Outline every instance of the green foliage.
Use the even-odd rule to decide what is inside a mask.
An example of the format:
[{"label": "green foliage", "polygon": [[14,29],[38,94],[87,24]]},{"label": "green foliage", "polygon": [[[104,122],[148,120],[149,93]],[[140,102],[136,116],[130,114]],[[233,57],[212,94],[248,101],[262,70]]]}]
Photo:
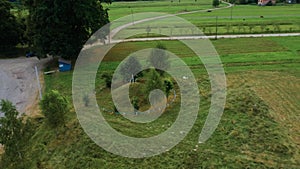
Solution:
[{"label": "green foliage", "polygon": [[131,99],[132,101],[131,102],[133,106],[135,109],[135,110],[139,110],[140,106],[139,108],[139,101],[138,97],[135,97],[135,96]]},{"label": "green foliage", "polygon": [[[247,90],[238,90],[231,92],[229,96],[228,97],[228,105],[233,109],[230,111],[234,111],[237,113],[247,113],[255,116],[266,117],[267,119],[269,109],[267,105],[261,99],[255,95],[255,92],[249,89]],[[240,97],[235,97],[238,96]]]},{"label": "green foliage", "polygon": [[174,87],[174,85],[172,81],[173,80],[167,79],[164,80],[165,91],[167,98],[169,96],[170,92]]},{"label": "green foliage", "polygon": [[65,97],[61,95],[58,91],[54,90],[51,90],[51,91],[45,94],[41,102],[40,103],[42,111],[46,118],[50,126],[54,128],[59,126],[65,124],[65,117],[67,112],[68,114],[69,110],[69,104]]},{"label": "green foliage", "polygon": [[212,4],[214,7],[218,7],[220,5],[220,1],[218,0],[213,0]]},{"label": "green foliage", "polygon": [[149,58],[150,65],[154,67],[156,71],[160,73],[160,75],[163,75],[164,71],[162,70],[167,70],[170,66],[169,60],[168,59],[169,57],[165,50],[166,50],[166,46],[161,43],[159,43],[155,46],[157,47],[153,49]]},{"label": "green foliage", "polygon": [[142,67],[138,60],[134,56],[130,56],[129,58],[125,60],[124,64],[122,64],[119,70],[119,72],[125,82],[129,82],[133,75],[135,79],[136,78],[143,75],[141,74],[143,73],[139,73]]},{"label": "green foliage", "polygon": [[[76,58],[83,45],[94,32],[109,22],[107,9],[103,9],[102,2],[110,3],[110,0],[76,0],[72,1],[66,0],[54,0],[50,1],[38,0],[27,0],[26,3],[29,9],[30,16],[28,19],[28,34],[32,35],[32,42],[38,53],[42,55],[51,54],[49,55],[60,56],[67,59],[72,58]],[[100,33],[101,35],[100,40],[108,33],[106,29],[106,32]]]},{"label": "green foliage", "polygon": [[112,79],[112,75],[111,74],[106,72],[107,73],[104,73],[100,76],[104,79],[106,87],[109,88],[111,87]]},{"label": "green foliage", "polygon": [[13,162],[17,161],[15,160],[20,160],[24,158],[25,148],[26,144],[32,133],[32,126],[30,121],[28,120],[24,123],[22,122],[23,118],[18,118],[19,112],[17,111],[15,106],[13,106],[11,102],[3,100],[1,100],[0,105],[0,112],[3,112],[5,116],[1,118],[0,119],[0,142],[3,146],[4,144],[5,155],[2,161],[4,165],[15,165]]},{"label": "green foliage", "polygon": [[16,46],[19,42],[20,44],[23,35],[22,28],[23,25],[18,22],[15,16],[10,13],[10,10],[12,7],[8,1],[6,0],[0,0],[0,19],[1,17],[0,24],[0,51],[7,50],[9,50]]},{"label": "green foliage", "polygon": [[149,93],[153,90],[158,89],[160,89],[164,91],[165,89],[161,76],[153,69],[150,69],[149,76],[147,77],[146,86],[146,92]]},{"label": "green foliage", "polygon": [[19,113],[16,109],[15,106],[13,106],[11,102],[3,100],[2,99],[0,104],[1,108],[0,111],[4,113],[5,117],[1,118],[0,121],[1,126],[0,129],[0,143],[4,145],[5,147],[5,151],[9,156],[14,154],[18,154],[19,149],[18,151],[19,146],[18,143],[19,141],[22,137],[22,132],[23,124],[21,120],[17,118],[17,117]]},{"label": "green foliage", "polygon": [[148,25],[146,29],[147,35],[148,37],[149,35],[149,34],[151,31],[151,27],[149,26]]},{"label": "green foliage", "polygon": [[[290,131],[290,127],[285,128],[272,119],[267,113],[263,101],[251,91],[231,86],[233,82],[238,86],[248,81],[231,81],[235,75],[244,78],[249,78],[244,74],[251,69],[260,70],[262,69],[276,71],[280,70],[280,74],[274,78],[274,85],[278,85],[277,92],[282,93],[281,86],[277,81],[288,72],[294,71],[294,76],[299,77],[299,59],[282,65],[282,61],[287,62],[287,57],[296,59],[294,52],[298,50],[299,37],[274,37],[272,38],[259,38],[223,39],[213,42],[218,51],[222,50],[221,59],[226,61],[225,68],[235,68],[235,72],[230,72],[226,74],[228,78],[228,99],[226,109],[222,117],[221,122],[211,138],[202,144],[197,144],[198,138],[211,104],[210,98],[202,97],[199,114],[194,126],[190,132],[177,146],[162,154],[152,157],[140,159],[132,159],[112,154],[98,146],[85,134],[76,118],[76,112],[68,113],[68,121],[65,128],[56,136],[55,132],[42,123],[31,142],[33,142],[27,152],[33,165],[25,168],[100,168],[146,168],[281,168],[298,168],[300,163],[299,156],[294,156],[299,150],[290,140],[291,135],[296,133]],[[180,95],[172,106],[167,108],[167,112],[162,114],[155,122],[140,125],[129,121],[121,115],[102,112],[109,124],[118,131],[126,135],[145,138],[159,134],[168,129],[169,125],[177,119],[176,112],[180,111]],[[195,63],[195,58],[187,57],[193,54],[185,55],[188,51],[184,45],[170,41],[165,41],[168,49],[183,59],[189,59],[188,64],[195,75],[199,88],[209,95],[210,91],[209,79],[201,76],[206,73],[205,68],[201,69]],[[66,95],[72,95],[72,72],[55,76],[45,76],[46,90],[57,89]],[[110,91],[105,89],[97,93],[97,102],[103,106],[111,107]],[[104,71],[113,71],[119,61],[106,61],[97,73],[101,74]],[[137,48],[143,45],[147,47],[153,46],[153,42],[136,42],[132,43],[124,43],[123,45]],[[265,49],[256,47],[256,43],[268,44],[275,40],[279,46],[270,45],[271,51],[263,53]],[[257,103],[259,108],[259,113],[252,112],[252,108]],[[135,92],[136,96],[142,101],[140,96],[146,93]],[[139,83],[130,85],[140,89]],[[262,65],[271,60],[273,65]],[[241,66],[253,63],[255,67]],[[240,96],[246,100],[248,104],[244,103]],[[264,78],[259,76],[257,80],[261,81]],[[146,72],[143,78],[147,79],[148,75]],[[247,106],[242,109],[238,104]],[[236,61],[241,65],[235,66]],[[240,48],[233,48],[236,44]],[[236,55],[229,56],[230,52]],[[103,81],[98,78],[100,82],[104,85]],[[13,167],[1,167],[9,169]],[[286,47],[289,51],[284,51]],[[121,58],[124,56],[116,55]],[[139,108],[142,109],[142,103]]]}]

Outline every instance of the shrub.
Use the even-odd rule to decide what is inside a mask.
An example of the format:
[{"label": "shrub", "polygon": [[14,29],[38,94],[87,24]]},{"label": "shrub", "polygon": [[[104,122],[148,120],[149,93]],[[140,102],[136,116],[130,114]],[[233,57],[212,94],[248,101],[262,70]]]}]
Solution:
[{"label": "shrub", "polygon": [[33,133],[32,130],[33,129],[32,124],[29,120],[24,121],[23,118],[18,118],[19,112],[17,111],[15,106],[9,101],[1,100],[0,103],[0,111],[4,113],[4,117],[0,118],[0,142],[3,146],[4,144],[5,155],[1,161],[5,164],[8,163],[9,166],[13,166],[18,165],[18,164],[14,162],[20,160],[24,158],[25,148],[28,142],[27,142]]},{"label": "shrub", "polygon": [[155,70],[151,69],[150,72],[149,77],[146,82],[146,89],[147,93],[149,93],[153,90],[158,89],[160,89],[164,91],[164,85],[160,76]]},{"label": "shrub", "polygon": [[173,82],[169,79],[165,79],[164,81],[165,91],[167,98],[169,96],[170,92],[174,87]]},{"label": "shrub", "polygon": [[112,75],[108,73],[104,73],[100,76],[103,78],[104,78],[105,84],[107,88],[110,88],[111,87],[112,79]]},{"label": "shrub", "polygon": [[42,111],[42,112],[45,116],[50,126],[54,128],[59,126],[65,124],[65,116],[68,111],[69,111],[69,107],[68,102],[65,97],[61,95],[58,91],[54,90],[53,90],[48,93],[45,94],[40,104]]},{"label": "shrub", "polygon": [[214,7],[218,7],[220,3],[220,1],[218,0],[213,0],[212,4]]}]

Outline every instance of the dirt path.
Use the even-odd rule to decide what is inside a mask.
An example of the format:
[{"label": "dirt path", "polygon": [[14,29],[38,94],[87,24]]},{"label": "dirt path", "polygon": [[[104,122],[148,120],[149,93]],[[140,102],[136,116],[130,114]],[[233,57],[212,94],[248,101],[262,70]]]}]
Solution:
[{"label": "dirt path", "polygon": [[[30,58],[21,57],[16,59],[1,59],[0,62],[0,99],[10,100],[16,107],[19,112],[24,113],[28,113],[26,109],[33,103],[34,103],[37,98],[38,91],[37,80],[34,67],[37,66],[40,71],[43,66],[49,59],[38,60],[36,57]],[[0,116],[4,116],[1,113]]]}]

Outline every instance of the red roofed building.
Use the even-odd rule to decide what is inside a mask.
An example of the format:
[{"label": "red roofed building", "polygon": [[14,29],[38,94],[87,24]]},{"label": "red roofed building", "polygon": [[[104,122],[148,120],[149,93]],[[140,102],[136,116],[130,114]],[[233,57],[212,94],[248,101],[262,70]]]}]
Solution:
[{"label": "red roofed building", "polygon": [[272,5],[276,4],[276,0],[258,0],[258,5],[264,6],[268,4],[270,1],[272,4]]}]

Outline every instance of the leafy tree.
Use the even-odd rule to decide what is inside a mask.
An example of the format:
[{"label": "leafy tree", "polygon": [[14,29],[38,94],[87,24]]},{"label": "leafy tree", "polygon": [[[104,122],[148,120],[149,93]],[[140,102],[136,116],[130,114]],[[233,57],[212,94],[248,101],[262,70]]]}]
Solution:
[{"label": "leafy tree", "polygon": [[12,104],[12,103],[8,101],[2,100],[0,104],[1,108],[1,112],[3,112],[5,116],[0,119],[1,128],[0,126],[0,143],[4,145],[6,154],[12,154],[19,153],[18,150],[19,146],[18,145],[18,141],[21,139],[22,133],[23,124],[21,120],[17,118],[17,117],[19,113],[16,109]]},{"label": "leafy tree", "polygon": [[139,70],[140,71],[142,67],[138,60],[134,56],[130,56],[120,68],[119,71],[120,75],[122,75],[124,81],[128,82],[131,78],[133,74],[134,75],[134,79],[135,78],[142,76],[142,75],[141,71],[139,74]]},{"label": "leafy tree", "polygon": [[149,93],[153,90],[158,89],[160,89],[164,91],[165,90],[163,82],[159,74],[154,69],[150,69],[149,77],[148,78],[146,82],[146,92]]},{"label": "leafy tree", "polygon": [[239,0],[239,4],[248,4],[248,0]]},{"label": "leafy tree", "polygon": [[267,25],[263,23],[260,24],[261,32],[264,32],[266,28]]},{"label": "leafy tree", "polygon": [[24,152],[24,148],[28,140],[31,135],[31,125],[30,121],[26,121],[26,123],[22,123],[22,118],[18,118],[19,113],[10,101],[1,100],[0,105],[0,111],[4,113],[4,117],[0,118],[0,143],[5,146],[4,147],[6,158],[4,159],[9,161],[10,165],[12,165],[12,162],[16,161],[16,158],[22,159],[23,157]]},{"label": "leafy tree", "polygon": [[251,32],[252,34],[252,31],[254,27],[254,25],[250,24],[248,26],[250,34]]},{"label": "leafy tree", "polygon": [[22,28],[21,24],[17,21],[15,16],[10,13],[10,10],[12,7],[8,1],[6,0],[0,0],[0,36],[0,50],[5,50],[10,49],[16,46],[21,40],[22,35],[23,35],[22,31],[21,27]]},{"label": "leafy tree", "polygon": [[151,31],[151,27],[149,26],[148,25],[146,29],[147,35],[148,37],[149,35],[149,34]]},{"label": "leafy tree", "polygon": [[[111,3],[111,0],[46,0],[26,0],[26,4],[29,8],[28,35],[32,36],[32,42],[37,51],[40,55],[44,55],[48,54],[56,56],[60,56],[66,59],[76,58],[84,44],[94,32],[109,22],[107,10],[102,7],[102,2]],[[108,30],[104,32],[99,38],[104,38]]]},{"label": "leafy tree", "polygon": [[68,102],[65,97],[61,95],[58,91],[54,90],[53,90],[48,93],[46,93],[40,103],[42,111],[50,125],[50,126],[54,128],[64,124],[65,122],[65,116],[68,111],[69,111],[69,107]]},{"label": "leafy tree", "polygon": [[139,110],[140,106],[139,108],[139,101],[138,97],[135,96],[133,97],[131,102],[133,106],[135,109],[135,110]]},{"label": "leafy tree", "polygon": [[[170,66],[169,59],[168,61],[169,56],[168,55],[164,50],[166,50],[166,48],[163,44],[159,43],[156,46],[156,48],[152,50],[151,54],[149,58],[149,60],[150,64],[154,67],[156,71],[160,73],[160,75],[163,75],[164,71],[163,70],[167,70]],[[162,70],[160,70],[161,68]]]},{"label": "leafy tree", "polygon": [[226,24],[226,29],[228,34],[231,28],[231,24]]},{"label": "leafy tree", "polygon": [[219,0],[213,0],[212,6],[213,5],[214,7],[218,7],[220,4]]},{"label": "leafy tree", "polygon": [[169,96],[170,92],[174,87],[173,82],[169,79],[165,79],[164,81],[165,91],[167,98]]},{"label": "leafy tree", "polygon": [[100,76],[104,79],[106,87],[109,88],[111,87],[112,79],[112,75],[108,73],[104,73]]}]

